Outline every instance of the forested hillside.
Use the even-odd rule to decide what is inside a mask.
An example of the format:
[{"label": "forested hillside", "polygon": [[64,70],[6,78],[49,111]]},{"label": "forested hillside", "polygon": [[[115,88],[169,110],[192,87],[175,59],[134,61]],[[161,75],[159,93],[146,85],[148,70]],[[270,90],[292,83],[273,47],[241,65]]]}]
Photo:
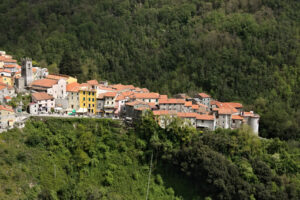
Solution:
[{"label": "forested hillside", "polygon": [[261,136],[278,137],[285,139],[300,138],[300,114],[298,110],[300,94],[300,45],[299,38],[300,16],[300,2],[296,0],[140,0],[63,0],[47,0],[43,1],[31,0],[1,0],[0,5],[0,48],[19,57],[30,56],[42,66],[47,66],[53,72],[58,72],[77,76],[81,80],[94,78],[143,86],[162,93],[173,94],[184,92],[207,91],[215,98],[228,101],[237,100],[249,105],[261,114]]},{"label": "forested hillside", "polygon": [[152,170],[149,186],[149,200],[191,200],[214,199],[258,200],[281,199],[298,200],[300,196],[300,157],[299,142],[284,142],[277,139],[266,140],[257,138],[246,128],[238,130],[218,130],[214,132],[207,132],[197,131],[189,126],[184,126],[182,120],[175,121],[164,129],[160,128],[150,113],[132,128],[121,125],[118,121],[102,119],[77,119],[33,118],[28,121],[24,129],[14,129],[0,134],[0,199],[27,199],[56,200],[83,199],[94,200],[98,199],[109,200],[145,199],[147,190],[149,167],[152,152],[153,156]]}]

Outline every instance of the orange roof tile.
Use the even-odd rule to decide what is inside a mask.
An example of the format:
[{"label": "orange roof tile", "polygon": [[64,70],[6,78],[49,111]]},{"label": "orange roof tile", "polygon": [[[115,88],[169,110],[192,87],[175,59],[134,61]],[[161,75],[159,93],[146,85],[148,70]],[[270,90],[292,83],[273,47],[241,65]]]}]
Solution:
[{"label": "orange roof tile", "polygon": [[159,99],[159,104],[185,104],[185,100],[183,99],[175,99],[171,98],[173,99]]},{"label": "orange roof tile", "polygon": [[118,95],[116,99],[116,101],[124,100],[126,98],[122,95]]},{"label": "orange roof tile", "polygon": [[1,72],[11,73],[11,71],[7,69],[0,69],[0,73]]},{"label": "orange roof tile", "polygon": [[211,121],[215,119],[216,118],[212,115],[199,115],[199,113],[196,117],[197,120],[204,120]]},{"label": "orange roof tile", "polygon": [[102,95],[105,97],[114,97],[118,94],[115,92],[107,92]]},{"label": "orange roof tile", "polygon": [[7,99],[11,99],[11,97],[10,96],[6,96],[3,98]]},{"label": "orange roof tile", "polygon": [[45,100],[49,100],[54,99],[54,97],[44,92],[37,92],[39,93],[34,93],[32,94],[32,98],[37,101]]},{"label": "orange roof tile", "polygon": [[97,80],[90,80],[86,82],[89,84],[92,85],[98,85],[99,84]]},{"label": "orange roof tile", "polygon": [[14,112],[14,111],[11,106],[8,106],[0,105],[0,110],[6,110],[4,111]]},{"label": "orange roof tile", "polygon": [[129,106],[142,105],[147,105],[147,103],[146,102],[136,100],[136,101],[128,102],[125,104]]},{"label": "orange roof tile", "polygon": [[41,80],[36,80],[31,83],[31,86],[38,86],[42,87],[51,88],[53,85],[57,84],[57,80],[49,79],[39,79]]},{"label": "orange roof tile", "polygon": [[36,73],[37,72],[37,68],[32,68],[33,73]]},{"label": "orange roof tile", "polygon": [[185,104],[186,107],[192,107],[192,101],[186,101]]},{"label": "orange roof tile", "polygon": [[181,118],[196,118],[198,114],[196,113],[185,113],[180,112],[176,114],[178,115],[177,116]]},{"label": "orange roof tile", "polygon": [[7,68],[17,68],[17,64],[6,64],[2,67]]},{"label": "orange roof tile", "polygon": [[80,87],[80,84],[76,82],[72,82],[74,83],[67,84],[66,87],[66,91],[69,92],[78,92]]},{"label": "orange roof tile", "polygon": [[211,98],[211,96],[205,93],[199,93],[198,95],[203,98]]},{"label": "orange roof tile", "polygon": [[45,78],[50,79],[58,80],[61,79],[65,79],[65,80],[69,78],[69,76],[68,75],[56,74],[50,74]]},{"label": "orange roof tile", "polygon": [[244,118],[238,115],[232,115],[232,119],[235,120],[243,120]]},{"label": "orange roof tile", "polygon": [[226,102],[223,104],[226,104],[234,108],[243,108],[243,105],[241,103],[233,102]]},{"label": "orange roof tile", "polygon": [[117,84],[113,84],[115,85],[110,85],[111,88],[118,90],[123,90],[128,89],[133,90],[136,88],[132,85],[127,85]]},{"label": "orange roof tile", "polygon": [[192,105],[192,109],[197,110],[195,109],[199,109],[199,105]]},{"label": "orange roof tile", "polygon": [[133,96],[133,98],[138,99],[157,99],[159,98],[159,94],[157,93],[134,93]]}]

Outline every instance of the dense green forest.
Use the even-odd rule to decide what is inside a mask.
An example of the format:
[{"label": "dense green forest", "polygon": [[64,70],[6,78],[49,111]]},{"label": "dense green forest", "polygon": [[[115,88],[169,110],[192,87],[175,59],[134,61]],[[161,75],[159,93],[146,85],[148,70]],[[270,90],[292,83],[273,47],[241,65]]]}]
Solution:
[{"label": "dense green forest", "polygon": [[110,200],[145,199],[151,154],[153,154],[153,162],[149,188],[149,200],[166,200],[187,199],[191,200],[214,199],[234,199],[238,200],[249,199],[286,199],[295,200],[300,198],[300,179],[299,175],[300,163],[300,143],[295,141],[285,142],[278,139],[260,139],[252,134],[246,127],[239,130],[219,130],[215,132],[197,131],[189,126],[184,126],[181,120],[175,121],[165,129],[160,128],[150,113],[131,128],[123,125],[118,121],[99,119],[76,119],[34,118],[28,121],[24,129],[14,129],[0,134],[0,199],[43,199],[52,200],[87,199],[92,200],[97,199]]},{"label": "dense green forest", "polygon": [[296,0],[138,0],[47,0],[43,1],[31,0],[1,0],[0,5],[0,48],[6,50],[18,58],[26,56],[31,57],[42,66],[47,66],[51,72],[59,72],[77,76],[81,80],[94,78],[146,87],[153,91],[169,94],[186,92],[205,91],[221,101],[241,101],[261,114],[261,125],[260,134],[265,137],[279,137],[283,139],[294,139],[300,137],[300,115],[299,110],[300,86],[300,40],[299,36],[300,18],[300,2]]}]

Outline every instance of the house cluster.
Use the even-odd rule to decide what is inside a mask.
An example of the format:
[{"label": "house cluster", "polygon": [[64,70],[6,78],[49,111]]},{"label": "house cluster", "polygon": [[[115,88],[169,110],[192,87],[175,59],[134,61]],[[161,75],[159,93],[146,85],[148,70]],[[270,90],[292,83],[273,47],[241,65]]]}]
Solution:
[{"label": "house cluster", "polygon": [[[109,84],[105,81],[99,82],[96,80],[91,80],[84,83],[78,83],[76,78],[67,75],[55,74],[49,74],[47,70],[32,66],[32,61],[27,58],[22,60],[22,66],[18,65],[16,60],[13,60],[11,56],[5,54],[5,52],[0,52],[1,57],[0,62],[1,77],[0,82],[0,102],[6,103],[19,92],[30,92],[32,97],[32,101],[29,106],[29,113],[36,115],[56,112],[71,115],[84,115],[114,118],[122,118],[131,121],[139,118],[148,111],[152,111],[156,119],[161,127],[166,127],[175,117],[183,119],[185,123],[200,129],[206,128],[212,130],[219,128],[228,128],[233,129],[238,128],[245,124],[249,125],[253,130],[253,132],[258,133],[259,121],[259,116],[253,112],[245,112],[242,104],[234,102],[220,102],[211,98],[208,94],[200,93],[192,97],[182,94],[177,95],[172,98],[158,93],[150,92],[149,89],[136,87],[132,85],[114,84]],[[3,123],[10,125],[14,122],[7,118],[2,123],[2,114],[9,116],[13,111],[10,107],[2,106],[1,117],[1,127]]]},{"label": "house cluster", "polygon": [[32,63],[31,60],[27,59],[22,60],[22,66],[20,66],[14,58],[10,55],[9,55],[4,51],[0,51],[0,110],[0,129],[4,129],[9,128],[13,126],[16,120],[15,110],[11,107],[7,105],[12,99],[17,96],[17,93],[21,92],[25,92],[25,84],[24,77],[26,76],[23,69],[25,66],[29,68],[30,66],[32,73],[32,79],[35,80],[41,78],[44,76],[48,75],[48,71],[46,68],[32,67]]}]

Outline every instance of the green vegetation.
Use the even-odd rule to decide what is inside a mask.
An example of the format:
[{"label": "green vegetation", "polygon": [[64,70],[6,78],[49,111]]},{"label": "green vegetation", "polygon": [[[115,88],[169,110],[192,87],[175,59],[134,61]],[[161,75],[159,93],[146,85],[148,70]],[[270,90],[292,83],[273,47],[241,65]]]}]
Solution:
[{"label": "green vegetation", "polygon": [[193,128],[184,126],[180,120],[171,124],[165,129],[161,129],[154,120],[152,115],[147,115],[132,128],[124,127],[117,121],[98,119],[76,119],[32,118],[22,130],[15,129],[0,134],[0,199],[109,199],[113,200],[124,199],[145,199],[146,192],[150,158],[153,151],[153,172],[150,180],[149,200],[160,200],[189,199],[193,200],[210,199],[300,199],[300,157],[299,142],[285,142],[278,139],[262,140],[252,135],[246,127],[240,130],[219,130],[215,132],[197,131]]},{"label": "green vegetation", "polygon": [[[0,135],[0,199],[69,199],[109,199],[113,200],[124,199],[145,199],[149,167],[149,161],[140,163],[140,158],[145,157],[144,152],[135,147],[136,136],[128,133],[119,125],[119,122],[109,120],[73,119],[47,119],[43,121],[34,119],[26,123],[26,128],[22,130],[11,130]],[[150,199],[172,200],[175,199],[173,190],[164,186],[161,180],[157,182],[153,174],[151,181]]]},{"label": "green vegetation", "polygon": [[146,0],[139,1],[131,0],[53,0],[49,1],[1,0],[0,5],[1,12],[0,17],[0,48],[18,57],[32,57],[42,66],[48,66],[49,70],[76,76],[82,81],[90,78],[105,79],[114,82],[128,83],[149,88],[150,90],[168,94],[172,94],[205,90],[221,101],[241,101],[261,114],[261,127],[260,134],[265,137],[279,137],[283,139],[294,139],[300,137],[300,116],[299,112],[300,84],[300,44],[299,40],[300,14],[300,2],[296,0]]}]

